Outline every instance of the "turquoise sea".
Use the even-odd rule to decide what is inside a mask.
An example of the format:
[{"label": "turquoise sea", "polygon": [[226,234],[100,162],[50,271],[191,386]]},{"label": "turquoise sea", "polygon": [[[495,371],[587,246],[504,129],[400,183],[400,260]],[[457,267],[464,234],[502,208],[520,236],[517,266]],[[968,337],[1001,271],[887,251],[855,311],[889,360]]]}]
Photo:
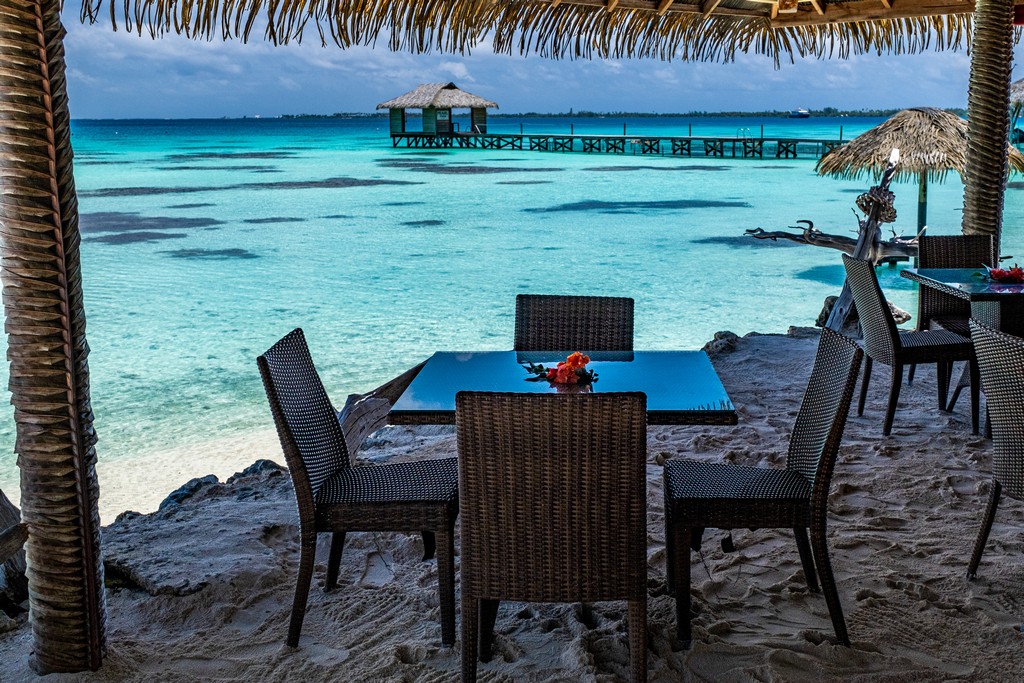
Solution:
[{"label": "turquoise sea", "polygon": [[[273,428],[254,358],[292,327],[303,326],[328,390],[338,404],[351,392],[366,391],[439,350],[511,348],[514,296],[521,292],[627,295],[636,298],[636,345],[641,348],[698,348],[718,330],[783,332],[791,325],[812,325],[826,295],[836,293],[843,280],[839,251],[744,238],[746,228],[780,229],[806,218],[827,231],[855,234],[854,198],[870,184],[818,178],[812,158],[747,160],[476,150],[425,151],[392,148],[384,118],[363,119],[74,121],[75,176],[80,200],[92,389],[101,460],[129,459],[148,452]],[[607,133],[664,134],[733,135],[739,133],[831,138],[853,136],[880,122],[876,119],[609,119],[493,119],[491,132]],[[962,186],[953,178],[929,189],[930,229],[933,234],[959,233]],[[0,489],[16,489],[13,412],[7,405],[0,420]],[[1024,192],[1007,192],[1004,254],[1021,253]],[[915,232],[916,185],[897,184],[898,232]],[[914,288],[893,269],[881,268],[882,285],[897,304],[914,311]]]}]

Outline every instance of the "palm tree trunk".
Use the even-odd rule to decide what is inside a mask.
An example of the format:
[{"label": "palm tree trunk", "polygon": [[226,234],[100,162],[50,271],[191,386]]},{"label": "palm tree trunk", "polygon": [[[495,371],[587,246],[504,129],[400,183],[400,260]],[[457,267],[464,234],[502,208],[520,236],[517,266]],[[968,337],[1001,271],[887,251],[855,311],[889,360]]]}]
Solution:
[{"label": "palm tree trunk", "polygon": [[74,184],[59,0],[0,0],[0,234],[2,279],[10,364],[10,387],[15,408],[18,461],[21,471],[23,521],[30,527],[27,548],[30,609],[34,642],[31,666],[41,673],[99,668],[105,643],[102,566],[99,549],[95,439],[91,406],[80,267],[77,199]]},{"label": "palm tree trunk", "polygon": [[1013,51],[1013,30],[1012,21],[1014,0],[977,0],[975,8],[968,104],[968,139],[962,231],[966,234],[993,234],[998,251],[1002,225],[1004,191],[1008,170],[1009,90]]}]

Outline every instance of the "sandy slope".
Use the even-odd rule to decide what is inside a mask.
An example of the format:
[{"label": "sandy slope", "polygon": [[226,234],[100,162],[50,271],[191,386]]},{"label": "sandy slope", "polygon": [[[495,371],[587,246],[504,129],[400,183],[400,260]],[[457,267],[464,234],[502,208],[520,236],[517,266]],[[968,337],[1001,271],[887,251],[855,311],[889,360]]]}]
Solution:
[{"label": "sandy slope", "polygon": [[[706,534],[703,556],[693,555],[694,596],[702,611],[694,620],[696,644],[687,652],[673,647],[672,599],[665,595],[660,459],[680,456],[768,466],[781,466],[788,432],[798,406],[816,341],[776,336],[752,336],[714,361],[741,415],[738,427],[651,428],[649,434],[649,663],[651,680],[764,681],[835,680],[905,681],[922,680],[1016,681],[1024,675],[1024,636],[1016,629],[1024,615],[1024,504],[1004,501],[976,583],[966,583],[964,572],[988,490],[991,443],[969,435],[965,400],[951,416],[935,411],[933,371],[923,369],[914,385],[905,389],[892,438],[880,437],[888,376],[879,367],[864,418],[850,418],[831,497],[830,537],[834,563],[854,648],[836,647],[822,596],[806,592],[792,535],[776,531],[734,532],[736,553],[723,554],[717,530]],[[342,561],[341,587],[328,595],[315,587],[322,579],[322,564],[315,578],[300,649],[283,647],[297,560],[297,520],[287,475],[270,468],[225,483],[202,486],[190,498],[148,516],[127,516],[106,528],[104,540],[108,567],[109,653],[100,673],[47,677],[57,681],[445,681],[458,679],[459,650],[440,649],[435,564],[421,562],[419,538],[394,534],[352,534]],[[505,604],[499,614],[495,661],[480,668],[481,681],[613,681],[625,673],[628,661],[623,604],[596,604],[596,624],[584,625],[576,606]],[[434,457],[454,452],[453,436],[445,429],[388,428],[366,444],[364,458]],[[27,670],[30,633],[25,625],[0,637],[4,681],[39,680]]]}]

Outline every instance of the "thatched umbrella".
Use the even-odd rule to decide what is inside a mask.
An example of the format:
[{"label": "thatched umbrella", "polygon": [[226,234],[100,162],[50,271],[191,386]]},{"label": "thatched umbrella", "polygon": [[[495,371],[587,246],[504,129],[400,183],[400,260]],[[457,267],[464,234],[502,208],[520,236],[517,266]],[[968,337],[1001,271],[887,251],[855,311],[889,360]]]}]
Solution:
[{"label": "thatched umbrella", "polygon": [[1011,142],[1018,143],[1023,140],[1017,138],[1016,132],[1017,122],[1024,107],[1024,78],[1011,83],[1009,96],[1011,108],[1011,120],[1010,124],[1011,132]]},{"label": "thatched umbrella", "polygon": [[[877,179],[887,167],[890,154],[894,148],[900,150],[900,162],[894,180],[898,181],[917,180],[919,184],[918,211],[918,234],[925,227],[927,214],[927,186],[929,181],[942,182],[951,170],[963,176],[967,161],[967,122],[958,116],[941,109],[929,107],[916,107],[901,111],[842,146],[833,150],[820,159],[816,166],[818,174],[845,179],[856,179],[869,174]],[[1010,165],[1013,170],[1024,173],[1024,155],[1007,143]]]},{"label": "thatched umbrella", "polygon": [[[741,52],[764,54],[778,62],[798,56],[839,57],[868,52],[907,53],[965,45],[971,33],[970,11],[974,10],[964,231],[999,233],[1001,223],[1014,0],[882,0],[703,0],[699,3],[662,0],[332,0],[125,0],[102,9],[129,29],[158,35],[170,31],[200,39],[248,39],[258,25],[275,44],[300,40],[304,32],[344,47],[386,39],[390,49],[467,51],[486,36],[492,36],[496,51],[530,53],[553,57],[646,57],[728,61]],[[4,304],[22,486],[23,519],[27,524],[34,667],[42,673],[99,667],[104,647],[103,589],[96,505],[95,457],[79,252],[78,216],[73,174],[60,0],[0,0],[0,231]],[[88,21],[98,16],[103,0],[83,0],[82,16]]]},{"label": "thatched umbrella", "polygon": [[1011,83],[1009,94],[1011,103],[1015,104],[1024,103],[1024,79],[1020,79]]}]

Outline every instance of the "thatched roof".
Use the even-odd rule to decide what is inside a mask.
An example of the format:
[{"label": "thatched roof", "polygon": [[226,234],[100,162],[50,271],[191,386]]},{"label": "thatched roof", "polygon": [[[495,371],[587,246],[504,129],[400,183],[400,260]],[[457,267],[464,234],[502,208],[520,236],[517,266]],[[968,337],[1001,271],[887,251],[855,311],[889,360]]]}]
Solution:
[{"label": "thatched roof", "polygon": [[[275,43],[297,42],[309,36],[344,47],[386,40],[392,50],[466,52],[490,36],[495,52],[533,54],[551,57],[638,57],[677,58],[699,61],[731,61],[738,52],[755,52],[779,60],[800,56],[839,57],[860,53],[906,53],[966,46],[970,36],[972,0],[714,0],[675,2],[671,0],[366,0],[282,0],[268,3],[256,0],[127,0],[111,3],[108,12],[130,30],[158,35],[175,32],[198,38],[248,39],[265,25],[264,37]],[[104,0],[83,0],[83,20],[95,19]]]},{"label": "thatched roof", "polygon": [[1011,83],[1010,90],[1010,99],[1011,103],[1024,103],[1024,78]]},{"label": "thatched roof", "polygon": [[[900,149],[900,160],[896,180],[918,179],[921,173],[926,173],[928,181],[941,181],[951,171],[963,174],[966,166],[967,148],[967,121],[939,108],[919,107],[901,111],[880,124],[824,156],[817,164],[817,173],[847,179],[855,179],[868,174],[878,177],[886,167],[893,147]],[[1009,162],[1012,170],[1024,173],[1024,155],[1007,143],[1009,148]]]},{"label": "thatched roof", "polygon": [[499,108],[495,102],[489,101],[460,89],[453,83],[428,83],[420,85],[411,91],[392,99],[377,105],[376,109],[409,108],[419,109],[430,108],[450,109],[455,108]]}]

